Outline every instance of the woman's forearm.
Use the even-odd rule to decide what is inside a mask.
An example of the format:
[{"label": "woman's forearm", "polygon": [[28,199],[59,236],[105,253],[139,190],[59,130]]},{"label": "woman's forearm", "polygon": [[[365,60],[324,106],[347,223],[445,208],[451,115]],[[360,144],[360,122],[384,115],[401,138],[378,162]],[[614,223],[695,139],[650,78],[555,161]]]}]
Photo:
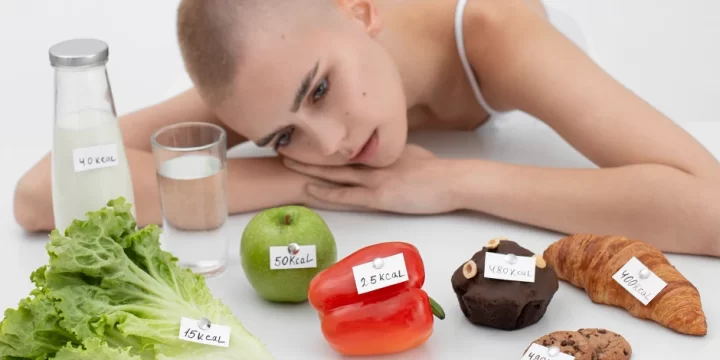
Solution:
[{"label": "woman's forearm", "polygon": [[282,164],[281,158],[275,157],[265,157],[263,158],[250,158],[228,159],[228,205],[230,214],[259,210],[270,207],[299,203],[302,197],[305,181],[304,176],[290,170]]},{"label": "woman's forearm", "polygon": [[462,166],[465,173],[453,182],[459,208],[473,210],[524,223],[565,233],[590,233],[623,235],[648,242],[667,252],[720,256],[720,184],[702,180],[674,168],[651,164],[599,169],[556,169],[504,164],[477,160],[466,160]]}]

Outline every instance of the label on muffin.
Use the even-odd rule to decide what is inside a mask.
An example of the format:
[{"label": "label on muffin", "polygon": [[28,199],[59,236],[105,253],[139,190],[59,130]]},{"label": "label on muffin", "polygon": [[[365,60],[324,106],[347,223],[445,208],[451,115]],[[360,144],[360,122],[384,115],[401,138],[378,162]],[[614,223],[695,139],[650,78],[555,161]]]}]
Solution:
[{"label": "label on muffin", "polygon": [[650,270],[640,261],[637,258],[633,257],[617,272],[614,274],[613,279],[638,300],[647,306],[667,285],[667,283]]},{"label": "label on muffin", "polygon": [[409,280],[408,272],[406,266],[403,253],[400,253],[389,257],[381,258],[359,265],[352,268],[358,294],[362,294],[404,282]]},{"label": "label on muffin", "polygon": [[484,277],[502,280],[524,282],[535,282],[535,276],[536,260],[531,257],[526,257],[516,256],[512,254],[500,254],[487,251],[485,260]]},{"label": "label on muffin", "polygon": [[551,352],[551,349],[535,343],[531,344],[531,345],[523,356],[521,360],[572,360],[576,359],[573,356],[560,352],[558,348],[554,348]]}]

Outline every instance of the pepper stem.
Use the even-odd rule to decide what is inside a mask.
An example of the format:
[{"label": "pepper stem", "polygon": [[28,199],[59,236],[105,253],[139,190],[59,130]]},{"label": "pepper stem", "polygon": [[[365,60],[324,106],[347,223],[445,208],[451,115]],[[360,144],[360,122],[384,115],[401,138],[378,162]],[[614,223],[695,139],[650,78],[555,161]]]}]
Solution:
[{"label": "pepper stem", "polygon": [[284,218],[285,224],[286,225],[290,225],[291,215],[290,213],[286,213]]},{"label": "pepper stem", "polygon": [[445,313],[443,309],[435,300],[428,296],[428,297],[433,314],[441,320],[445,319]]}]

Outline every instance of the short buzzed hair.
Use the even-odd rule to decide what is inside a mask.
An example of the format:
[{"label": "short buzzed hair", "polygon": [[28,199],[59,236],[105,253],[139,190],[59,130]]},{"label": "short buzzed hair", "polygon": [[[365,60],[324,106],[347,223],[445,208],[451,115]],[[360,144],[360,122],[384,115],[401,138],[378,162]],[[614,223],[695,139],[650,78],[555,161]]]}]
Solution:
[{"label": "short buzzed hair", "polygon": [[[322,6],[326,7],[332,2],[325,0],[182,0],[177,11],[177,36],[185,68],[202,98],[213,106],[219,106],[229,94],[236,74],[243,39],[241,34],[253,26],[261,24],[272,27],[279,24],[267,24],[267,15],[272,13],[299,18],[298,13],[302,13],[304,19],[311,19],[306,14],[319,14],[324,17],[326,13],[314,11]],[[308,11],[308,7],[316,8]]]},{"label": "short buzzed hair", "polygon": [[201,96],[213,105],[219,105],[227,95],[235,75],[235,54],[233,48],[234,35],[239,13],[237,8],[243,0],[182,0],[179,6],[177,14],[177,35],[180,49],[186,69]]}]

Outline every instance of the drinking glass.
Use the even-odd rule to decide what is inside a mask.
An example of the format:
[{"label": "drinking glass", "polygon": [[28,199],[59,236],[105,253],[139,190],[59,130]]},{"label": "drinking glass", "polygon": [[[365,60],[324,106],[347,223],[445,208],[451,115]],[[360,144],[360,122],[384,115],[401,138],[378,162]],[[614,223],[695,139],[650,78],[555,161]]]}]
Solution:
[{"label": "drinking glass", "polygon": [[223,128],[213,124],[188,122],[163,127],[154,134],[151,139],[163,217],[163,233],[161,239],[161,246],[179,259],[178,264],[204,276],[220,275],[226,269],[228,257],[228,240],[226,223],[228,219],[226,153],[226,134]]}]

